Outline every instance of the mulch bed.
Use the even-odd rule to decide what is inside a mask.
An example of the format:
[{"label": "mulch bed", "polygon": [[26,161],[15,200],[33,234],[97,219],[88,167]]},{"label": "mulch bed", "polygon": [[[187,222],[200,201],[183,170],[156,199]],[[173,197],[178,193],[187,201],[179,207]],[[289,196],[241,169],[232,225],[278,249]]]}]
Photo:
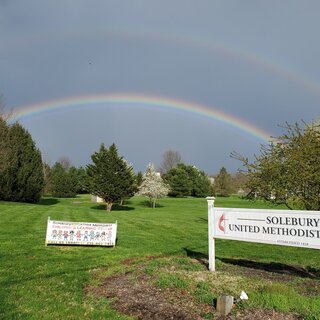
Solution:
[{"label": "mulch bed", "polygon": [[201,319],[232,320],[241,319],[246,320],[257,319],[266,320],[293,320],[304,319],[301,317],[291,313],[282,313],[271,310],[251,309],[242,309],[238,308],[230,315],[223,317],[216,314],[214,306],[197,302],[193,296],[186,291],[179,289],[163,289],[159,288],[154,285],[152,276],[144,273],[137,267],[136,271],[119,274],[106,278],[99,287],[85,287],[85,293],[94,295],[96,298],[103,297],[110,299],[112,307],[120,313],[133,316],[138,319],[149,320],[196,320]]}]

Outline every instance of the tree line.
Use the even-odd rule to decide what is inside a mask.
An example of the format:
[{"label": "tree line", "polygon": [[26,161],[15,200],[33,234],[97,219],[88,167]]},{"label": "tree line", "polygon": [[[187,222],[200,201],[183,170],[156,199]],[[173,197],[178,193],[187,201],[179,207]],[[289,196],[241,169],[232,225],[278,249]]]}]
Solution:
[{"label": "tree line", "polygon": [[18,123],[9,124],[7,120],[0,115],[0,200],[35,203],[39,201],[43,194],[50,194],[55,197],[72,197],[80,193],[90,193],[100,197],[105,200],[107,210],[111,210],[114,203],[120,203],[136,194],[147,196],[152,207],[156,207],[156,200],[163,196],[182,197],[205,197],[210,195],[225,196],[238,192],[251,199],[261,199],[278,204],[284,204],[289,208],[297,208],[309,210],[320,210],[320,134],[319,123],[305,124],[302,128],[299,124],[285,126],[286,133],[274,139],[267,145],[261,146],[260,155],[256,155],[253,163],[239,153],[233,152],[230,156],[241,161],[245,169],[231,176],[223,166],[217,176],[209,177],[201,170],[194,166],[185,164],[178,152],[170,150],[165,153],[163,161],[158,171],[150,164],[143,175],[140,171],[135,175],[133,168],[119,153],[115,144],[108,147],[101,143],[100,149],[91,156],[92,162],[85,167],[76,168],[66,159],[61,159],[51,167],[42,161],[41,154],[29,132]]}]

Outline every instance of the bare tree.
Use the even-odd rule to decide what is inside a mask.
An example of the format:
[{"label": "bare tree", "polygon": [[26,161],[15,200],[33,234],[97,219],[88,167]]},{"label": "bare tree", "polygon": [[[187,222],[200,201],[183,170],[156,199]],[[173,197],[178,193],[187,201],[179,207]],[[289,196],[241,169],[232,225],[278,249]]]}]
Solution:
[{"label": "bare tree", "polygon": [[5,121],[6,121],[13,117],[14,115],[14,113],[12,109],[8,111],[6,111],[6,108],[3,96],[1,94],[0,96],[0,118],[1,118]]},{"label": "bare tree", "polygon": [[71,162],[70,159],[66,156],[61,156],[58,161],[66,171],[70,171],[69,170],[71,166]]},{"label": "bare tree", "polygon": [[163,155],[163,159],[161,164],[160,165],[159,170],[161,174],[163,174],[167,172],[171,169],[177,167],[178,164],[182,162],[182,158],[179,152],[177,151],[171,150],[167,150]]}]

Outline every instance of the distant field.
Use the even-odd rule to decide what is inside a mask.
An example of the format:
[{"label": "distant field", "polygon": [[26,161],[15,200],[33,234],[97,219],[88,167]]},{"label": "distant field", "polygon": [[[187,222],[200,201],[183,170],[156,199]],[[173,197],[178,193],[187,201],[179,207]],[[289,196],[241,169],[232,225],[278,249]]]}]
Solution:
[{"label": "distant field", "polygon": [[[207,203],[205,199],[175,199],[167,198],[159,200],[159,207],[154,210],[146,206],[146,198],[135,197],[126,202],[124,207],[115,207],[111,213],[107,213],[102,206],[90,202],[90,196],[86,195],[70,199],[45,198],[39,205],[0,202],[0,319],[132,319],[114,312],[107,299],[94,297],[83,289],[89,285],[93,287],[98,286],[104,276],[131,270],[143,263],[147,274],[157,277],[157,286],[169,287],[175,282],[169,265],[175,266],[178,274],[177,290],[183,285],[188,292],[195,286],[199,301],[209,304],[220,294],[228,290],[228,276],[233,275],[231,294],[241,288],[246,290],[251,298],[244,307],[264,308],[297,313],[308,319],[320,319],[320,251],[315,250],[220,240],[216,240],[216,255],[218,270],[225,278],[226,282],[218,293],[218,281],[210,278],[203,265],[193,266],[196,259],[205,261],[208,249],[207,236]],[[45,246],[46,221],[49,215],[53,220],[100,222],[118,222],[118,241],[116,248],[95,247]],[[216,206],[254,208],[266,208],[266,203],[246,201],[237,197],[217,198]],[[205,273],[207,278],[202,282],[195,282],[194,277],[189,279],[185,271]],[[250,276],[250,268],[270,272],[261,276],[256,271]],[[238,268],[242,273],[236,276]],[[209,312],[204,318],[210,318]],[[278,276],[273,277],[275,271]],[[283,279],[278,278],[283,274]]]}]

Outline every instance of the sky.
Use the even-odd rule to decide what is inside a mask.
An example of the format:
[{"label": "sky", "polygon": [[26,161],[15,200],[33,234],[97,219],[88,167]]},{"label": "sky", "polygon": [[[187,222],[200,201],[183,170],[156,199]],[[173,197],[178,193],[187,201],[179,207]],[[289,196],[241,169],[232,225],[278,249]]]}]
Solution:
[{"label": "sky", "polygon": [[0,0],[0,93],[7,109],[13,109],[17,120],[30,132],[45,161],[52,164],[62,157],[68,157],[74,166],[90,164],[92,154],[98,150],[101,143],[107,145],[116,144],[120,154],[131,163],[136,171],[144,171],[150,161],[158,168],[165,150],[179,151],[185,163],[194,165],[209,174],[216,174],[223,166],[230,172],[236,172],[243,164],[229,156],[234,150],[251,159],[269,139],[285,132],[283,125],[287,122],[314,121],[320,114],[320,44],[318,40],[320,1],[272,0],[268,1],[244,0],[217,1],[211,0],[135,0],[110,1],[106,0],[66,0],[44,1]]}]

